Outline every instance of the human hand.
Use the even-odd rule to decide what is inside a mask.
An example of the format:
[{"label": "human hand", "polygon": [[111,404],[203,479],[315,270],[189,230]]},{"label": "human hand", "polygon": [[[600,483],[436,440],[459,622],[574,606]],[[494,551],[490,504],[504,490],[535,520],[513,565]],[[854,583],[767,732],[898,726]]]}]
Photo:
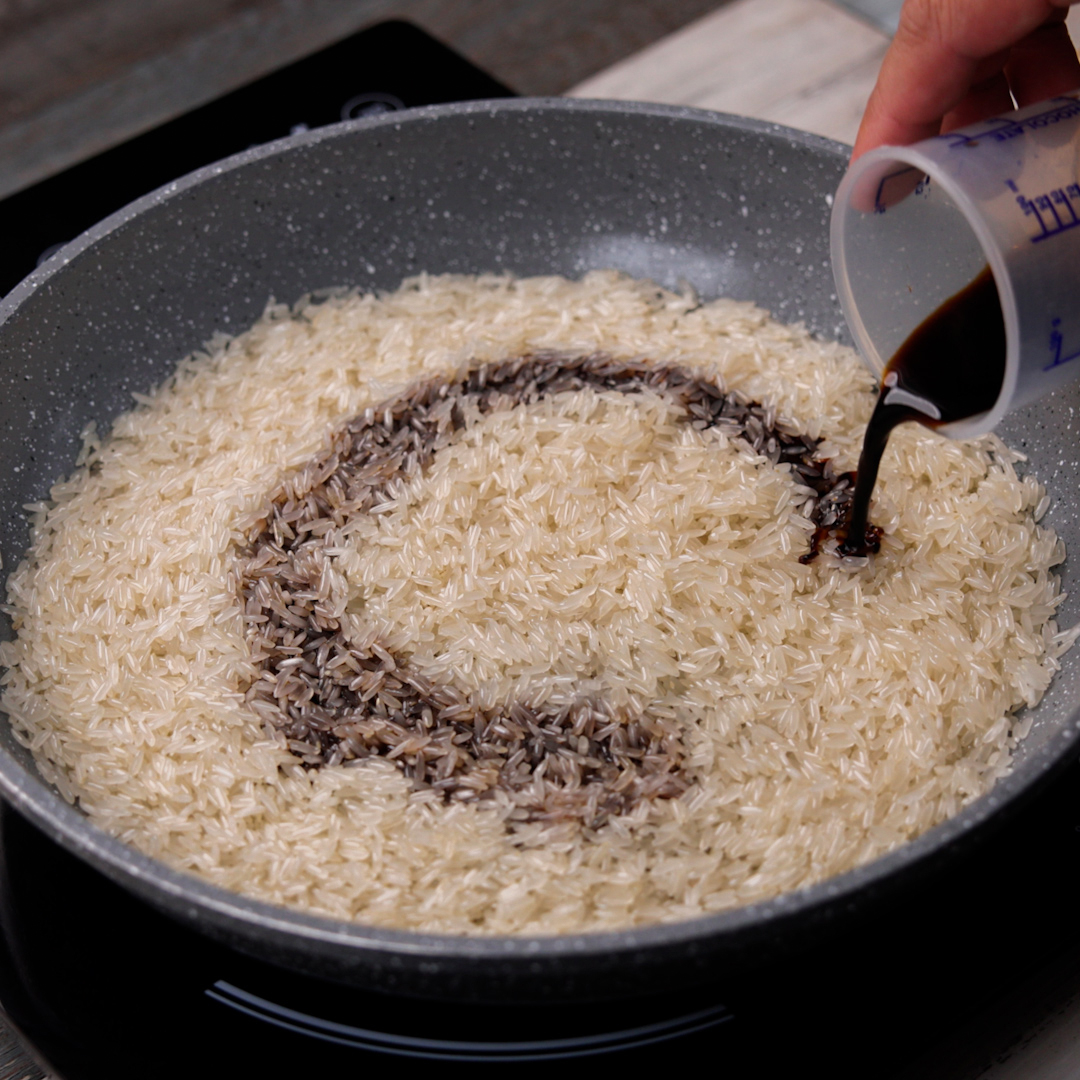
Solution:
[{"label": "human hand", "polygon": [[895,38],[887,53],[860,127],[852,159],[881,144],[904,145],[1011,110],[1017,105],[1021,107],[1080,87],[1080,63],[1064,23],[1069,5],[1080,0],[905,0]]}]

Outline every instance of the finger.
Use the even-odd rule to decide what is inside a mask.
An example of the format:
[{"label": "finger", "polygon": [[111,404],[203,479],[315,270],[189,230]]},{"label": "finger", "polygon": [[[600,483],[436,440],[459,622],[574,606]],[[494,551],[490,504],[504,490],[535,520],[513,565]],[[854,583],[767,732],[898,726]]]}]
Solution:
[{"label": "finger", "polygon": [[1013,48],[1005,67],[1005,73],[1018,106],[1022,107],[1080,87],[1080,60],[1063,20],[1055,20],[1034,31]]},{"label": "finger", "polygon": [[960,105],[972,87],[988,77],[984,62],[1009,49],[1068,5],[1054,0],[996,0],[988,4],[973,4],[967,0],[910,0],[903,7],[898,32],[886,55],[856,141],[854,157],[881,143],[909,143],[938,133],[943,116]]},{"label": "finger", "polygon": [[961,101],[942,118],[940,132],[947,132],[1009,111],[1014,108],[1009,83],[1003,70],[999,70],[993,76],[972,87]]},{"label": "finger", "polygon": [[978,81],[979,61],[959,55],[938,41],[901,42],[900,33],[886,56],[864,114],[854,147],[853,160],[869,149],[882,144],[907,145],[939,133],[943,116],[962,102],[972,84]]}]

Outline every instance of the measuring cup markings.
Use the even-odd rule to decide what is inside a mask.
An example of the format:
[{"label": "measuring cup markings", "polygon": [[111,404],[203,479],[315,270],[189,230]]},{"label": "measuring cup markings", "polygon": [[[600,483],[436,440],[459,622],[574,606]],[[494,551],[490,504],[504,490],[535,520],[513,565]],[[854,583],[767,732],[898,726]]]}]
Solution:
[{"label": "measuring cup markings", "polygon": [[930,183],[930,177],[921,170],[913,166],[906,166],[882,177],[874,196],[874,212],[878,214],[886,213],[887,209],[912,194],[917,195],[924,194]]},{"label": "measuring cup markings", "polygon": [[[1016,201],[1025,215],[1034,216],[1040,226],[1040,233],[1030,238],[1033,244],[1059,234],[1080,224],[1080,220],[1072,199],[1080,200],[1080,184],[1070,184],[1063,188],[1052,189],[1031,199],[1018,193]],[[1049,223],[1042,212],[1048,212],[1052,217],[1053,221]],[[1058,209],[1068,210],[1068,216],[1063,218]]]},{"label": "measuring cup markings", "polygon": [[1080,358],[1080,348],[1068,355],[1062,355],[1062,348],[1064,341],[1064,337],[1060,329],[1062,321],[1060,317],[1054,317],[1051,322],[1050,345],[1050,351],[1053,357],[1052,361],[1042,369],[1047,371]]},{"label": "measuring cup markings", "polygon": [[968,129],[948,133],[935,137],[947,141],[951,149],[977,147],[981,139],[988,138],[996,142],[1003,142],[1023,135],[1025,130],[1036,130],[1080,115],[1080,102],[1072,95],[1063,95],[1049,100],[1051,107],[1042,112],[1023,118],[999,117],[985,121],[986,125],[998,125],[973,135]]}]

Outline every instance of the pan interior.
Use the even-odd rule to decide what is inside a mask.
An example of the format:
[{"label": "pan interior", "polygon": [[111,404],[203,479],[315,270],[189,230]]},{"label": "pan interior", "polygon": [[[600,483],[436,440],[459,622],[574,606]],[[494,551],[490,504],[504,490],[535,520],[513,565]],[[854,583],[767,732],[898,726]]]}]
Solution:
[{"label": "pan interior", "polygon": [[[269,299],[290,302],[311,291],[345,285],[389,290],[417,271],[580,275],[593,268],[613,268],[672,287],[692,286],[705,300],[724,295],[753,301],[784,322],[803,321],[817,336],[849,342],[833,289],[827,242],[831,197],[846,164],[846,147],[767,125],[688,110],[562,102],[439,107],[298,136],[204,171],[123,211],[62,252],[0,305],[0,425],[0,550],[5,568],[14,568],[29,541],[24,505],[44,498],[54,478],[71,470],[82,429],[93,420],[102,431],[130,403],[130,395],[163,379],[180,358],[219,331],[238,332],[256,320]],[[1076,496],[1080,479],[1073,429],[1080,397],[1069,387],[1009,417],[999,434],[1025,454],[1052,498],[1046,518],[1072,550],[1080,541]],[[6,791],[70,845],[107,853],[100,860],[122,880],[155,874],[153,865],[81,834],[57,796],[37,779],[32,760],[2,726],[0,773]],[[1000,803],[1025,788],[1071,746],[1080,696],[1079,657],[1073,652],[1038,710],[1014,771],[991,796]],[[964,822],[890,858],[893,868],[946,841]],[[1078,617],[1077,602],[1068,600],[1058,622],[1070,626]],[[883,870],[855,871],[852,887]],[[1068,592],[1073,575],[1069,561],[1060,569]]]}]

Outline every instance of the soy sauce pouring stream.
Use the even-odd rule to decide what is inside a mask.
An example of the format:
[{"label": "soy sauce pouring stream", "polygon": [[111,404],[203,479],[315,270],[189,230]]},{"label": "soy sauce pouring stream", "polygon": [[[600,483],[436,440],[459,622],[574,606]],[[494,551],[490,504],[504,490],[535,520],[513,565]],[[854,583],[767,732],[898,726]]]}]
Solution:
[{"label": "soy sauce pouring stream", "polygon": [[846,527],[837,531],[841,555],[865,555],[879,549],[880,530],[868,524],[869,505],[890,432],[901,423],[915,421],[934,428],[992,410],[1002,389],[1006,364],[1006,337],[1004,319],[993,274],[987,266],[968,286],[942,304],[911,333],[885,367],[877,401],[865,434],[856,475],[855,490]]}]

